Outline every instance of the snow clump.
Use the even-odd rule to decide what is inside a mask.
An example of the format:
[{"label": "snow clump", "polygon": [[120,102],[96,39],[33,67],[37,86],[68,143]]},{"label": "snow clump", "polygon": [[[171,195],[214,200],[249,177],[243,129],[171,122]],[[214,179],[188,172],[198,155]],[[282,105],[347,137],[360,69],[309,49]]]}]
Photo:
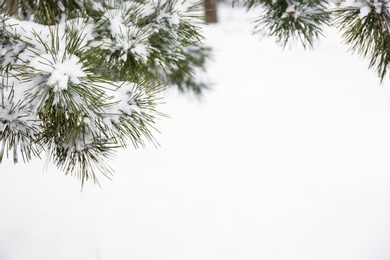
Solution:
[{"label": "snow clump", "polygon": [[363,19],[373,11],[379,14],[382,12],[382,8],[384,7],[386,8],[388,4],[389,3],[384,3],[383,1],[377,0],[372,1],[362,0],[346,0],[340,3],[340,7],[345,8],[356,8],[360,9],[359,18]]},{"label": "snow clump", "polygon": [[44,54],[33,59],[30,64],[34,69],[39,71],[43,74],[49,75],[46,83],[50,86],[54,86],[54,91],[57,92],[67,90],[69,83],[77,84],[81,83],[79,78],[85,77],[86,73],[83,71],[82,64],[77,56],[73,54],[67,56],[65,51],[59,51],[55,57],[49,54]]}]

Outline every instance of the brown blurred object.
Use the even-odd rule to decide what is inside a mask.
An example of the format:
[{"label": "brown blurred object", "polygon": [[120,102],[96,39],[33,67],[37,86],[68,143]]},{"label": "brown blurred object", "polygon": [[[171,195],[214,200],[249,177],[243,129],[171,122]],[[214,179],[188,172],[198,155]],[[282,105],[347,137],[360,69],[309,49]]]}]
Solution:
[{"label": "brown blurred object", "polygon": [[205,22],[208,23],[217,23],[218,19],[217,18],[217,0],[206,0],[204,1],[205,11]]},{"label": "brown blurred object", "polygon": [[16,0],[4,0],[5,6],[7,11],[9,15],[14,16],[14,15],[16,16],[18,12],[18,1]]}]

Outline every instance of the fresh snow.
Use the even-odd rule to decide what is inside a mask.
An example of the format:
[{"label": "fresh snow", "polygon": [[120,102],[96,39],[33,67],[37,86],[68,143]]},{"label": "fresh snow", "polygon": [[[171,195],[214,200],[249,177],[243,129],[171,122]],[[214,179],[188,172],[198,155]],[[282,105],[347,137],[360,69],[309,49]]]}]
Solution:
[{"label": "fresh snow", "polygon": [[65,176],[50,165],[44,170],[44,161],[34,160],[29,164],[13,165],[10,158],[0,165],[0,259],[9,260],[123,260],[127,259],[192,260],[247,260],[251,259],[276,260],[388,260],[390,256],[390,81],[381,86],[365,60],[351,55],[333,30],[328,30],[328,35],[314,51],[305,51],[298,47],[283,51],[277,46],[272,38],[259,40],[259,36],[250,34],[252,12],[248,15],[242,8],[219,5],[219,24],[203,26],[207,42],[214,48],[214,57],[207,71],[214,86],[201,101],[178,95],[172,91],[166,93],[166,103],[159,108],[170,116],[159,121],[157,126],[161,133],[155,135],[162,147],[156,149],[151,145],[145,149],[134,150],[130,148],[119,153],[111,162],[116,173],[112,182],[101,177],[102,189],[89,182],[80,193],[80,181],[70,176]]},{"label": "fresh snow", "polygon": [[46,74],[49,75],[47,82],[48,85],[55,85],[54,91],[57,92],[68,89],[68,82],[71,82],[75,84],[79,84],[80,82],[79,78],[86,77],[86,73],[83,70],[82,65],[78,57],[72,54],[67,56],[65,51],[62,50],[57,53],[56,57],[54,57],[50,54],[46,54],[35,58],[30,62],[30,66],[31,66],[36,70],[42,71],[42,74]]},{"label": "fresh snow", "polygon": [[382,12],[382,8],[383,4],[386,5],[390,4],[389,3],[385,3],[381,1],[376,0],[372,1],[362,0],[347,0],[342,2],[341,1],[340,7],[347,8],[358,8],[360,12],[359,15],[360,19],[362,19],[368,15],[372,10],[372,8],[374,8],[376,13],[380,14]]}]

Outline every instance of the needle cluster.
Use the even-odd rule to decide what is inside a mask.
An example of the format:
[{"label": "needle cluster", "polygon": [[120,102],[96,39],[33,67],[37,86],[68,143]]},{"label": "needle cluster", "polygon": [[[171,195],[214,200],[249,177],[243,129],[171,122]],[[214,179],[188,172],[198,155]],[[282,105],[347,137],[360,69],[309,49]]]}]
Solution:
[{"label": "needle cluster", "polygon": [[136,148],[144,146],[146,141],[158,145],[152,134],[155,129],[155,120],[164,115],[156,110],[160,101],[161,91],[169,87],[175,87],[184,92],[191,91],[200,94],[207,86],[205,82],[197,81],[197,72],[203,70],[210,51],[202,42],[203,38],[197,25],[201,20],[199,5],[174,0],[168,1],[134,1],[50,0],[46,1],[32,0],[2,0],[0,5],[0,163],[4,156],[11,155],[17,163],[20,157],[27,161],[34,157],[40,157],[43,153],[66,174],[76,175],[83,183],[88,180],[98,183],[97,171],[108,177],[112,176],[112,171],[106,161],[111,158],[116,148],[124,148],[130,143]]}]

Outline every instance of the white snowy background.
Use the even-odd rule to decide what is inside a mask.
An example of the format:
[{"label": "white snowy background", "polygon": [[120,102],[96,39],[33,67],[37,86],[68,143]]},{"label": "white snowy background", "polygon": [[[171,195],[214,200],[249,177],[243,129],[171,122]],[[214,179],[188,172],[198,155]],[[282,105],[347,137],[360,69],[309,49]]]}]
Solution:
[{"label": "white snowy background", "polygon": [[231,260],[261,259],[266,260],[390,260],[390,81],[380,85],[373,72],[367,69],[367,62],[349,53],[336,32],[330,29],[315,51],[305,51],[299,47],[284,51],[274,43],[274,39],[262,39],[251,34],[253,13],[247,14],[242,8],[219,5],[219,24],[203,26],[207,41],[214,49],[214,58],[209,66],[208,73],[215,86],[201,101],[171,92],[167,93],[166,103],[159,108],[172,118],[158,121],[160,148],[156,149],[151,145],[146,149],[121,151],[112,163],[116,173],[112,182],[101,178],[102,189],[88,183],[80,193],[80,182],[70,176],[65,177],[51,166],[44,170],[44,161],[36,160],[29,164],[13,165],[10,158],[0,166],[0,260]]}]

